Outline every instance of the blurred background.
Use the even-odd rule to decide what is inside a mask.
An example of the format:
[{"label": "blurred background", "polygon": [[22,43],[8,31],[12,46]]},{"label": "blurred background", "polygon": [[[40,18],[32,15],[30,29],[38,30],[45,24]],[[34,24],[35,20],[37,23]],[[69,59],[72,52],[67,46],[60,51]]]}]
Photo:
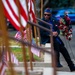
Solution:
[{"label": "blurred background", "polygon": [[59,21],[60,16],[63,16],[64,15],[64,11],[67,10],[68,12],[69,17],[70,17],[73,24],[75,23],[75,0],[36,0],[36,7],[37,15],[39,18],[43,16],[43,14],[42,14],[44,9],[48,7],[51,8],[52,12],[53,17],[54,15]]}]

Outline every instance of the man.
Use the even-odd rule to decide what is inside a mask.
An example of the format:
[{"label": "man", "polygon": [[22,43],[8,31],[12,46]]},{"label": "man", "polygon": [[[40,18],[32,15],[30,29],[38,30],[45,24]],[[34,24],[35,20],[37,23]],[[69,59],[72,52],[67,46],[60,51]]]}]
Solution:
[{"label": "man", "polygon": [[[64,45],[64,44],[58,35],[59,35],[59,30],[57,26],[56,24],[55,26],[55,21],[52,17],[51,11],[50,8],[46,8],[44,11],[44,17],[41,19],[43,20],[51,24],[52,24],[53,35],[54,49],[56,54],[57,60],[57,64],[59,61],[59,52],[61,52],[61,53],[65,59],[67,63],[69,68],[70,68],[70,71],[75,71],[75,67],[72,61],[71,60],[71,59],[67,50]],[[46,45],[45,44],[50,42],[50,32],[48,32],[42,29],[40,29],[40,38],[41,36],[40,44]],[[46,28],[50,29],[50,26],[43,23],[44,22],[39,22],[39,26],[40,25]]]}]

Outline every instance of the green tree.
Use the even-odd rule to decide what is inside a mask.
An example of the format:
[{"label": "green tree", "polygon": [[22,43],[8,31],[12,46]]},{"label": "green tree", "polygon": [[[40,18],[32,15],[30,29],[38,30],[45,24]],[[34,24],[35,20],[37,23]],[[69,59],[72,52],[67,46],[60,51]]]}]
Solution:
[{"label": "green tree", "polygon": [[[70,7],[74,6],[75,0],[48,0],[48,3],[44,6],[46,7],[55,8],[58,7],[56,8],[65,7]],[[45,4],[45,0],[44,0],[44,2]]]}]

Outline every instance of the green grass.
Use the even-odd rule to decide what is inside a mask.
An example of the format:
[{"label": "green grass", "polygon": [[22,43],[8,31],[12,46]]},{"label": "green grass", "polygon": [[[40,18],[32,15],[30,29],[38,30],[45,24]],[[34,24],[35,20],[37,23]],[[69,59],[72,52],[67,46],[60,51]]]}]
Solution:
[{"label": "green grass", "polygon": [[[23,60],[23,55],[22,48],[11,48],[12,51],[20,62],[24,61]],[[26,58],[28,62],[30,59],[28,48],[26,48]],[[35,55],[33,55],[33,56],[35,60],[36,61],[40,61],[40,58]]]},{"label": "green grass", "polygon": [[[23,52],[22,48],[18,48],[14,47],[15,48],[11,48],[11,50],[15,55],[20,62],[24,61],[23,60]],[[17,44],[17,46],[21,46],[21,43],[18,42],[13,40],[9,40],[10,46],[14,46],[12,45],[16,46]],[[26,58],[28,62],[30,59],[29,52],[28,48],[24,49],[26,50]],[[36,61],[40,61],[41,60],[38,56],[34,55],[33,56],[35,60]]]},{"label": "green grass", "polygon": [[[6,72],[6,75],[11,75],[11,73],[8,69]],[[15,73],[15,75],[23,75],[20,73]]]}]

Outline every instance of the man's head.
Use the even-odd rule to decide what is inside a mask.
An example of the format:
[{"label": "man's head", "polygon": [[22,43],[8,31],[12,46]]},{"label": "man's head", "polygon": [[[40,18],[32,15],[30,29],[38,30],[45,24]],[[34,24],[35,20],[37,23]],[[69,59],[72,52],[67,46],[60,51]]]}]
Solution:
[{"label": "man's head", "polygon": [[51,12],[50,8],[46,8],[44,11],[44,17],[47,21],[51,16]]}]

